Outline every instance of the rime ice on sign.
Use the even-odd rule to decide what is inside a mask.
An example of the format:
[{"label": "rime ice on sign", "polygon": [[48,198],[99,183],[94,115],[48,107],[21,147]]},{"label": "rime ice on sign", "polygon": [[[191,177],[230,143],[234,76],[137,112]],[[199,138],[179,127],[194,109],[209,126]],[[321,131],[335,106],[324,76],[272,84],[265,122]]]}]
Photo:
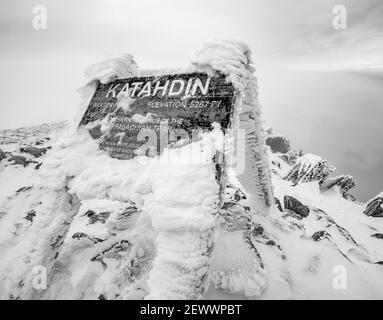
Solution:
[{"label": "rime ice on sign", "polygon": [[[171,139],[184,138],[181,134],[188,135],[190,139],[194,130],[210,130],[213,122],[219,123],[223,129],[228,128],[232,117],[235,94],[234,87],[225,80],[225,75],[218,73],[212,76],[202,73],[191,73],[189,74],[176,74],[148,77],[136,77],[117,80],[111,83],[99,85],[80,124],[88,127],[93,138],[100,139],[100,148],[108,152],[112,157],[122,159],[129,159],[137,155],[158,155]],[[154,152],[148,148],[150,138],[150,146],[155,146]]]}]

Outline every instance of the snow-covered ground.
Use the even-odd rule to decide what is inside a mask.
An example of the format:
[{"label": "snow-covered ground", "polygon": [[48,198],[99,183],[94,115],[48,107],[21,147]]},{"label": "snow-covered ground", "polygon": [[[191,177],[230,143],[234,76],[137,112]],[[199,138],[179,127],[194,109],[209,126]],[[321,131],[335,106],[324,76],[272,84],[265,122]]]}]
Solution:
[{"label": "snow-covered ground", "polygon": [[[180,72],[224,73],[238,92],[230,129],[246,129],[243,141],[245,165],[242,171],[222,142],[232,139],[229,133],[225,135],[219,124],[213,123],[210,131],[200,132],[198,139],[167,146],[160,156],[146,157],[140,154],[129,160],[115,159],[99,148],[99,141],[93,139],[88,131],[99,125],[102,135],[108,134],[113,124],[113,114],[79,127],[79,122],[99,81],[108,82],[119,77],[144,76],[149,71],[139,70],[131,55],[125,55],[96,64],[88,70],[77,119],[73,123],[45,125],[39,127],[0,131],[0,299],[239,299],[342,299],[383,299],[383,247],[383,219],[383,199],[377,197],[368,211],[369,215],[364,214],[367,204],[358,203],[348,191],[355,184],[350,176],[328,177],[336,168],[322,157],[311,154],[299,154],[290,148],[287,139],[264,130],[257,98],[257,81],[254,75],[250,49],[244,43],[216,41],[205,45],[193,55],[190,68]],[[273,141],[271,149],[265,145],[265,141]],[[157,74],[172,72],[164,69]],[[226,161],[219,163],[220,156]]]},{"label": "snow-covered ground", "polygon": [[[169,194],[165,180],[171,175],[178,175],[175,170],[161,171],[157,186],[149,182],[153,177],[144,176],[135,182],[142,164],[136,163],[126,166],[125,162],[101,155],[103,169],[96,172],[76,166],[96,159],[90,158],[80,162],[75,156],[67,161],[77,177],[68,184],[78,198],[71,198],[70,194],[60,189],[63,182],[62,169],[52,167],[55,159],[66,157],[64,145],[61,153],[56,137],[68,130],[64,123],[17,130],[0,131],[1,142],[0,147],[7,157],[0,162],[0,273],[1,298],[80,299],[141,299],[146,297],[165,298],[167,293],[182,292],[182,286],[190,286],[195,278],[186,276],[207,268],[211,269],[209,287],[202,297],[208,299],[221,298],[294,299],[383,298],[383,248],[380,236],[383,232],[383,219],[364,215],[366,204],[345,199],[337,186],[323,191],[316,180],[295,184],[285,178],[297,162],[296,156],[288,160],[285,154],[268,151],[275,197],[283,202],[284,196],[292,196],[311,209],[309,215],[303,218],[283,208],[283,213],[275,207],[267,214],[249,212],[247,195],[242,194],[235,184],[228,186],[219,224],[219,232],[213,236],[210,230],[212,219],[207,217],[203,232],[191,232],[187,236],[179,230],[178,235],[166,230],[167,226],[174,225],[180,214],[186,217],[195,216],[188,211],[202,199],[188,197],[195,181],[201,178],[196,167],[192,168],[188,179],[170,187],[174,194]],[[96,144],[84,143],[87,139],[84,132],[83,141],[77,141],[78,151],[84,158],[92,152],[99,152]],[[173,212],[163,212],[157,220],[150,210],[161,208],[163,201],[184,205]],[[46,148],[47,153],[40,156],[19,150],[27,147]],[[47,269],[47,289],[40,289],[42,274],[39,265]],[[168,270],[170,279],[162,278],[164,274],[152,273],[154,265]],[[172,262],[155,260],[160,250],[162,256],[172,256]],[[207,179],[206,190],[200,190],[205,197],[213,188]],[[211,259],[203,260],[203,252],[212,250]],[[150,292],[150,285],[155,288],[164,288],[162,292]],[[25,157],[21,163],[15,163],[14,156]],[[190,246],[188,255],[184,256],[184,245]],[[305,155],[304,164],[309,157],[314,162],[318,158]],[[26,285],[29,281],[34,282],[37,289]],[[126,194],[119,193],[121,183]],[[118,173],[127,178],[115,179]],[[150,201],[144,199],[149,191]],[[203,177],[208,173],[201,168]],[[164,230],[159,240],[159,230]],[[192,284],[198,289],[202,284]],[[55,144],[55,149],[47,149]]]}]

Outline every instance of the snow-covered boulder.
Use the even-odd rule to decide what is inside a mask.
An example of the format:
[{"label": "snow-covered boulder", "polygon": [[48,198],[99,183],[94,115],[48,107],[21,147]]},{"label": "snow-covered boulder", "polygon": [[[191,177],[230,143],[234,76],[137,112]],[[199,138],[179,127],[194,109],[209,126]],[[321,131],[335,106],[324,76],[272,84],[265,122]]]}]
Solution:
[{"label": "snow-covered boulder", "polygon": [[374,198],[369,201],[364,212],[367,216],[378,217],[383,217],[383,192],[379,194]]},{"label": "snow-covered boulder", "polygon": [[289,140],[285,137],[280,135],[271,135],[266,138],[266,144],[269,145],[273,152],[287,153],[289,150],[290,152],[290,144]]},{"label": "snow-covered boulder", "polygon": [[25,167],[30,163],[24,156],[17,155],[13,155],[9,158],[9,162],[10,162],[14,165],[21,165]]},{"label": "snow-covered boulder", "polygon": [[321,230],[323,231],[319,231],[315,232],[312,236],[312,239],[315,241],[320,241],[324,239],[330,240],[332,238],[330,234],[326,231]]},{"label": "snow-covered boulder", "polygon": [[0,162],[4,159],[6,158],[6,154],[0,149]]},{"label": "snow-covered boulder", "polygon": [[47,152],[47,148],[41,148],[29,146],[25,147],[20,148],[20,152],[27,153],[31,154],[33,157],[37,158],[43,155]]},{"label": "snow-covered boulder", "polygon": [[307,206],[303,205],[300,201],[293,197],[289,196],[285,196],[284,199],[284,208],[292,211],[297,214],[303,218],[307,217],[309,215],[310,211],[310,210]]},{"label": "snow-covered boulder", "polygon": [[320,190],[322,191],[326,191],[331,189],[335,187],[338,187],[340,192],[341,193],[343,197],[345,197],[348,191],[355,186],[355,183],[352,176],[348,175],[343,175],[327,179],[320,184]]},{"label": "snow-covered boulder", "polygon": [[301,183],[315,181],[323,182],[328,176],[332,172],[336,169],[330,162],[323,158],[319,156],[312,154],[305,154],[299,158],[294,166],[290,171],[285,178],[285,180],[293,182],[295,185]]}]

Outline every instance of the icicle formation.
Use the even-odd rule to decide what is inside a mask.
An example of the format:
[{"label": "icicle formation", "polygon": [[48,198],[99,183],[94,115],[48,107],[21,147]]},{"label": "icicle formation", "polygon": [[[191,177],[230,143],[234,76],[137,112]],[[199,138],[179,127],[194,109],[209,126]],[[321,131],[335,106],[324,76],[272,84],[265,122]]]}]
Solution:
[{"label": "icicle formation", "polygon": [[378,217],[383,217],[383,192],[382,192],[375,197],[369,201],[364,212],[367,216]]},{"label": "icicle formation", "polygon": [[291,181],[295,184],[313,181],[317,181],[322,182],[326,179],[328,175],[336,169],[334,166],[325,159],[319,156],[312,154],[305,154],[297,160],[297,162],[285,178],[285,180]]},{"label": "icicle formation", "polygon": [[245,129],[246,150],[245,153],[246,168],[242,178],[246,179],[248,183],[242,183],[241,177],[238,178],[246,189],[256,190],[256,196],[263,204],[270,205],[274,202],[270,177],[270,173],[265,145],[265,133],[261,116],[261,109],[257,99],[257,80],[253,73],[255,70],[252,63],[250,48],[244,43],[235,41],[228,41],[219,40],[207,43],[193,54],[191,61],[199,70],[211,73],[218,71],[226,74],[228,79],[234,86],[239,93],[237,97],[233,120],[232,129]]},{"label": "icicle formation", "polygon": [[257,102],[257,87],[256,78],[252,75],[249,80],[245,90],[243,98],[240,105],[239,116],[240,122],[239,127],[246,130],[246,159],[250,172],[245,174],[249,174],[254,178],[253,183],[255,184],[258,198],[263,199],[266,205],[270,206],[274,203],[274,199],[271,182],[271,174],[268,162],[268,158],[265,145],[265,135],[261,118],[261,110]]}]

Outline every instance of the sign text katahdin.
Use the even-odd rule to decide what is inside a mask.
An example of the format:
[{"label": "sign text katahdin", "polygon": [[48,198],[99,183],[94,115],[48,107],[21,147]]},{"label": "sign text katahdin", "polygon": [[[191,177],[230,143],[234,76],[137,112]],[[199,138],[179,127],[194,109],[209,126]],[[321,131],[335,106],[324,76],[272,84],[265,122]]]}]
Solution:
[{"label": "sign text katahdin", "polygon": [[[135,77],[117,80],[107,84],[100,84],[91,100],[87,110],[84,115],[80,125],[87,125],[93,138],[99,139],[101,149],[106,151],[113,157],[121,159],[129,159],[139,155],[153,155],[161,153],[161,136],[167,135],[165,140],[170,143],[174,140],[182,139],[196,130],[210,130],[214,122],[219,123],[224,130],[229,127],[234,107],[235,93],[233,85],[226,81],[226,77],[220,73],[210,76],[204,73],[185,73],[146,77]],[[155,148],[148,144],[148,140],[154,142]]]}]

